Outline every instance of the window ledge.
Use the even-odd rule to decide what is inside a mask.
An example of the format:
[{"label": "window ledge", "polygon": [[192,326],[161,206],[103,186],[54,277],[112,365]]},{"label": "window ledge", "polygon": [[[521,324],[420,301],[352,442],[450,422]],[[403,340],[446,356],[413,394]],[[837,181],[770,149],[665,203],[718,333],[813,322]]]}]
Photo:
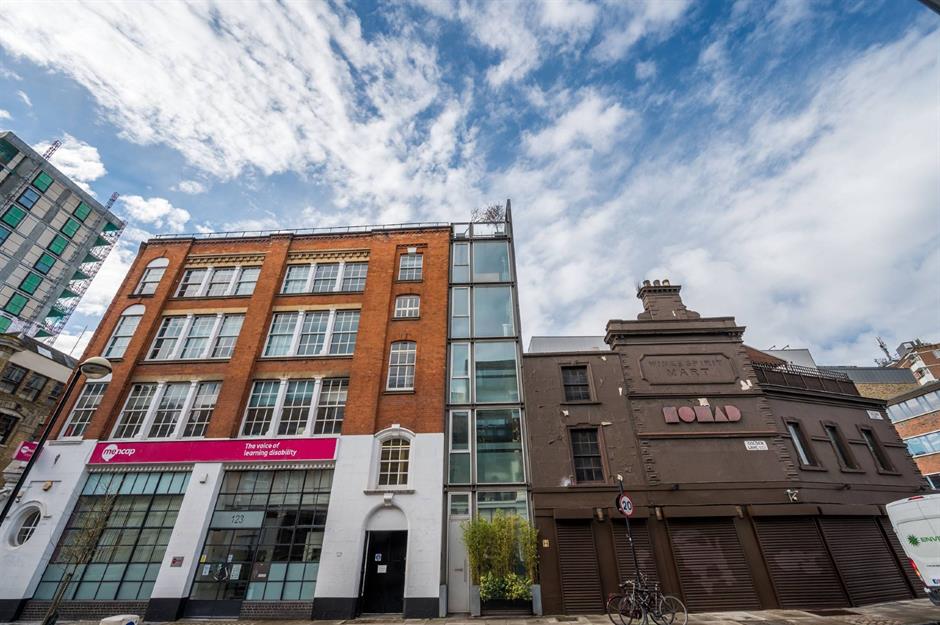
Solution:
[{"label": "window ledge", "polygon": [[389,395],[413,395],[416,391],[413,389],[386,389],[382,394]]},{"label": "window ledge", "polygon": [[347,295],[354,295],[363,294],[365,290],[357,290],[355,291],[332,291],[310,292],[287,293],[279,292],[274,296],[279,297],[313,296]]},{"label": "window ledge", "polygon": [[408,317],[397,317],[393,316],[391,321],[415,321],[420,320],[420,316]]},{"label": "window ledge", "polygon": [[259,356],[257,361],[279,361],[302,360],[333,359],[352,359],[355,354],[316,354],[314,355],[279,356]]},{"label": "window ledge", "polygon": [[586,405],[601,405],[602,402],[594,400],[586,400],[584,401],[564,401],[559,404],[562,405],[571,406]]},{"label": "window ledge", "polygon": [[402,487],[394,488],[386,487],[388,488],[382,488],[364,489],[363,493],[367,495],[383,495],[387,493],[394,494],[414,494],[415,490],[409,487],[401,488]]},{"label": "window ledge", "polygon": [[894,470],[885,470],[877,469],[877,473],[881,475],[897,476],[901,476],[902,474],[901,472]]},{"label": "window ledge", "polygon": [[865,472],[864,470],[860,469],[856,469],[844,467],[840,467],[840,471],[843,473],[858,474],[864,474]]},{"label": "window ledge", "polygon": [[174,296],[168,299],[172,301],[215,300],[222,299],[244,299],[253,297],[253,292],[252,294],[232,295],[225,295],[211,296],[207,295],[197,296]]},{"label": "window ledge", "polygon": [[145,359],[139,362],[144,365],[153,364],[179,364],[183,363],[188,364],[213,363],[222,363],[230,361],[232,357],[228,357],[224,358],[209,358],[187,359]]},{"label": "window ledge", "polygon": [[153,298],[155,294],[139,294],[133,293],[128,296],[130,298],[137,298],[142,299]]},{"label": "window ledge", "polygon": [[51,445],[75,445],[83,443],[86,440],[81,437],[68,437],[64,438],[51,439],[44,444]]},{"label": "window ledge", "polygon": [[423,279],[396,279],[395,282],[398,283],[408,283],[412,284],[421,283],[423,282]]},{"label": "window ledge", "polygon": [[826,472],[827,470],[826,468],[819,465],[803,465],[801,464],[799,468],[802,470],[807,471]]}]

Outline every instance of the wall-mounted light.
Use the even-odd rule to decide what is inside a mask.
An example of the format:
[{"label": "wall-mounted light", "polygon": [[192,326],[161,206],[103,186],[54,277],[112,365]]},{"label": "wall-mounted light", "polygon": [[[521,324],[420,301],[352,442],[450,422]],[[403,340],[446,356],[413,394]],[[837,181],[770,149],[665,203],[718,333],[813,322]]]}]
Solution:
[{"label": "wall-mounted light", "polygon": [[785,491],[789,502],[794,503],[799,501],[799,490],[795,489],[788,489]]}]

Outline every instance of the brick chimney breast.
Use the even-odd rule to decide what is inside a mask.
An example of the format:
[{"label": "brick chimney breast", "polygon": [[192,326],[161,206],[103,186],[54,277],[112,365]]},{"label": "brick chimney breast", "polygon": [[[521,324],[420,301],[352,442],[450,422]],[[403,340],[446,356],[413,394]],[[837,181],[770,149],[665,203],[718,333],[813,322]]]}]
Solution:
[{"label": "brick chimney breast", "polygon": [[645,280],[638,290],[637,297],[643,302],[644,312],[638,315],[637,320],[684,320],[701,318],[699,313],[687,309],[683,303],[680,295],[681,285],[671,285],[668,279],[652,281]]}]

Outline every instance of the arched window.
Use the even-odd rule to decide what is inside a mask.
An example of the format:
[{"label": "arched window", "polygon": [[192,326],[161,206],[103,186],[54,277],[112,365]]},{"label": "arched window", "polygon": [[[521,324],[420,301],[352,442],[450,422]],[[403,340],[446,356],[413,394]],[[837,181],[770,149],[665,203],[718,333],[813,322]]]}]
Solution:
[{"label": "arched window", "polygon": [[135,295],[149,295],[154,293],[158,285],[164,274],[169,262],[168,258],[162,257],[150,262],[145,269],[143,275],[134,292]]},{"label": "arched window", "polygon": [[382,441],[380,451],[378,481],[378,486],[399,486],[408,484],[408,480],[410,453],[410,441],[404,438],[395,437]]},{"label": "arched window", "polygon": [[391,343],[387,390],[412,390],[414,386],[416,359],[416,343],[411,341],[400,341]]},{"label": "arched window", "polygon": [[122,313],[119,319],[104,351],[103,357],[114,359],[123,357],[125,351],[145,311],[145,307],[138,304],[127,308]]},{"label": "arched window", "polygon": [[415,294],[398,295],[395,301],[394,318],[418,318],[420,311],[420,297]]}]

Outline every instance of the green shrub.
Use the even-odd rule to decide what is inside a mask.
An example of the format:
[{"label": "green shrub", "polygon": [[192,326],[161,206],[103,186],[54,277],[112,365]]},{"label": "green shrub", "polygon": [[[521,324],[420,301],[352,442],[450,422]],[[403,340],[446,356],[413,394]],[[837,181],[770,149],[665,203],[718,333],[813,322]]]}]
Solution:
[{"label": "green shrub", "polygon": [[538,552],[537,545],[537,530],[527,521],[518,516],[498,513],[490,520],[478,517],[462,523],[464,543],[467,547],[472,582],[480,586],[481,599],[531,599],[530,586],[537,577]]},{"label": "green shrub", "polygon": [[514,573],[501,577],[489,573],[482,575],[480,583],[480,596],[482,600],[487,601],[495,599],[522,600],[528,600],[532,599],[531,590],[531,582],[527,577]]}]

